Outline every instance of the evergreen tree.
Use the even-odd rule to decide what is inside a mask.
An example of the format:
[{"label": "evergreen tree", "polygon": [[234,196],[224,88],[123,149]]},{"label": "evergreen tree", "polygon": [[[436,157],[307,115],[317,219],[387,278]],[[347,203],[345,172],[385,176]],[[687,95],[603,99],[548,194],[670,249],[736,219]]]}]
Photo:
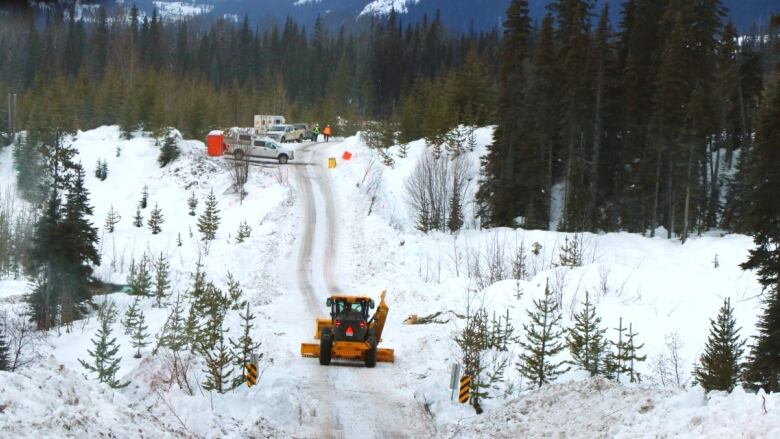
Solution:
[{"label": "evergreen tree", "polygon": [[567,342],[574,364],[589,372],[593,376],[600,375],[605,373],[603,367],[605,360],[605,356],[607,349],[607,343],[604,337],[606,329],[600,328],[601,318],[596,316],[596,312],[595,308],[589,299],[589,294],[587,290],[583,310],[574,316],[575,326],[568,331]]},{"label": "evergreen tree", "polygon": [[198,219],[198,229],[202,236],[202,240],[209,241],[215,239],[220,220],[219,211],[217,208],[217,201],[212,189],[206,200],[204,211]]},{"label": "evergreen tree", "polygon": [[582,265],[582,258],[580,246],[581,239],[581,235],[577,234],[570,240],[566,235],[564,245],[561,245],[559,252],[559,259],[558,266],[563,267],[578,267]]},{"label": "evergreen tree", "polygon": [[199,313],[203,320],[198,332],[198,350],[205,355],[206,352],[214,348],[219,341],[224,323],[225,316],[229,307],[228,299],[223,296],[221,291],[210,282],[206,286],[202,302],[198,305],[203,312]]},{"label": "evergreen tree", "polygon": [[174,302],[167,319],[158,338],[158,343],[155,352],[161,347],[169,349],[175,353],[182,352],[187,345],[187,336],[186,332],[183,306],[181,297],[178,293]]},{"label": "evergreen tree", "polygon": [[606,370],[608,375],[613,377],[619,382],[622,374],[626,374],[631,383],[638,382],[642,379],[635,368],[636,363],[645,361],[647,357],[638,355],[638,352],[645,344],[636,345],[635,338],[638,334],[633,332],[631,323],[628,328],[622,326],[622,316],[619,320],[619,327],[614,329],[618,332],[618,340],[609,342],[614,349],[608,356]]},{"label": "evergreen tree", "polygon": [[154,294],[156,301],[156,306],[161,308],[163,299],[166,298],[171,285],[169,278],[169,274],[170,264],[161,251],[159,258],[154,262],[155,274],[155,289]]},{"label": "evergreen tree", "polygon": [[198,203],[198,201],[194,191],[193,191],[187,201],[187,202],[189,209],[189,215],[192,216],[196,216],[196,210]]},{"label": "evergreen tree", "polygon": [[179,232],[177,235],[177,240],[176,242],[178,247],[181,247],[182,245],[182,240],[181,235]]},{"label": "evergreen tree", "polygon": [[164,143],[160,151],[160,154],[158,160],[160,167],[165,167],[169,163],[175,160],[179,157],[180,153],[176,140],[172,134],[168,133],[166,136]]},{"label": "evergreen tree", "polygon": [[101,181],[105,181],[107,178],[108,172],[108,168],[107,161],[104,159],[101,164],[100,169],[101,175],[100,177]]},{"label": "evergreen tree", "polygon": [[142,227],[143,225],[143,216],[142,216],[140,207],[137,207],[136,213],[134,217],[133,225],[138,228]]},{"label": "evergreen tree", "polygon": [[133,358],[141,358],[141,349],[149,345],[150,343],[147,339],[150,335],[146,332],[148,327],[145,323],[145,315],[140,310],[132,328],[131,329],[131,346],[137,350]]},{"label": "evergreen tree", "polygon": [[130,335],[135,327],[141,313],[139,305],[140,305],[140,297],[136,296],[131,305],[126,311],[123,319],[121,322],[123,326],[126,335]]},{"label": "evergreen tree", "polygon": [[81,359],[78,360],[82,366],[90,372],[96,374],[99,382],[104,383],[113,388],[121,388],[127,386],[129,382],[122,383],[116,376],[121,358],[116,356],[120,346],[116,343],[116,338],[111,337],[112,327],[116,317],[116,310],[114,304],[110,302],[106,302],[99,308],[98,319],[99,325],[96,337],[91,340],[94,346],[93,350],[87,350],[89,356],[93,358],[94,363],[90,364]]},{"label": "evergreen tree", "polygon": [[730,304],[730,299],[726,298],[720,310],[716,320],[710,319],[711,323],[710,334],[708,338],[704,353],[700,357],[699,364],[694,371],[695,380],[707,391],[717,390],[731,392],[735,386],[741,374],[740,358],[743,354],[745,341],[740,338],[739,333],[733,314],[733,309]]},{"label": "evergreen tree", "polygon": [[140,209],[144,209],[147,207],[148,201],[148,185],[144,185],[143,189],[142,190],[142,196],[140,201],[139,204]]},{"label": "evergreen tree", "polygon": [[161,231],[161,224],[164,223],[164,220],[161,209],[160,210],[156,203],[155,206],[151,213],[147,223],[153,235],[159,234]]},{"label": "evergreen tree", "polygon": [[551,295],[548,282],[545,287],[543,299],[534,299],[534,311],[527,311],[530,320],[530,324],[522,324],[526,335],[526,341],[519,344],[525,349],[520,356],[517,365],[519,373],[529,380],[534,386],[539,387],[555,379],[568,369],[563,367],[566,362],[556,362],[555,357],[566,347],[561,341],[564,331],[560,326],[562,315],[559,310],[556,300]]},{"label": "evergreen tree", "polygon": [[129,295],[149,297],[151,294],[151,283],[150,264],[148,256],[145,253],[137,267],[137,270],[132,278],[128,278]]},{"label": "evergreen tree", "polygon": [[499,83],[498,125],[494,134],[494,141],[483,164],[483,171],[486,177],[478,193],[478,199],[481,204],[480,214],[485,224],[510,226],[523,208],[523,204],[528,198],[528,191],[518,186],[522,180],[515,170],[519,168],[519,164],[525,157],[519,150],[523,144],[519,136],[523,131],[523,119],[519,116],[527,113],[524,109],[526,94],[526,76],[525,67],[528,56],[528,50],[531,31],[531,21],[526,0],[512,0],[508,7],[504,24],[504,35],[500,56],[501,69]]},{"label": "evergreen tree", "polygon": [[227,297],[231,304],[231,309],[238,310],[247,302],[243,300],[244,294],[239,282],[234,277],[229,271],[227,275],[228,292]]},{"label": "evergreen tree", "polygon": [[241,375],[236,376],[232,385],[234,389],[246,382],[246,371],[245,366],[252,362],[252,354],[255,354],[258,361],[263,357],[262,353],[257,352],[262,343],[255,342],[251,335],[252,331],[255,326],[253,323],[255,317],[250,310],[250,306],[247,302],[245,305],[245,312],[241,316],[242,321],[241,330],[241,337],[236,341],[230,338],[231,351],[231,355],[233,359],[235,368],[242,371]]},{"label": "evergreen tree", "polygon": [[457,178],[453,178],[453,186],[449,204],[449,218],[447,224],[447,226],[451,233],[455,233],[461,229],[463,225],[463,216],[460,190]]},{"label": "evergreen tree", "polygon": [[215,391],[218,393],[224,393],[232,388],[233,383],[230,378],[233,374],[232,359],[229,351],[225,343],[225,331],[221,319],[220,324],[217,328],[216,341],[213,347],[204,348],[204,359],[206,368],[204,371],[206,378],[202,388],[207,391]]},{"label": "evergreen tree", "polygon": [[236,237],[236,243],[242,243],[251,236],[252,228],[245,222],[247,221],[242,221],[239,227]]},{"label": "evergreen tree", "polygon": [[757,323],[758,332],[751,347],[746,366],[745,381],[749,387],[761,387],[767,392],[780,392],[780,221],[780,205],[777,201],[777,189],[780,185],[780,102],[780,65],[773,72],[773,79],[766,94],[758,124],[752,170],[750,177],[751,186],[749,207],[746,220],[754,231],[754,242],[756,247],[750,251],[748,260],[740,266],[744,269],[755,269],[765,294],[764,304],[765,308]]},{"label": "evergreen tree", "polygon": [[102,172],[101,167],[102,163],[101,159],[98,159],[95,166],[95,170],[94,172],[95,178],[100,179],[102,179]]},{"label": "evergreen tree", "polygon": [[121,219],[121,217],[117,211],[113,208],[112,204],[106,216],[105,224],[105,228],[108,233],[114,233],[116,224],[118,224]]}]

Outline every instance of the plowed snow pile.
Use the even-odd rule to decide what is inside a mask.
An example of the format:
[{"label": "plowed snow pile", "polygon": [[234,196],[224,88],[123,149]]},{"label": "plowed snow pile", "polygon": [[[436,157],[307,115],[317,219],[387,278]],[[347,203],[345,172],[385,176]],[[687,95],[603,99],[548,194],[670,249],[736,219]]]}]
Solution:
[{"label": "plowed snow pile", "polygon": [[711,393],[706,399],[700,388],[682,392],[624,386],[598,378],[590,380],[551,385],[510,401],[503,407],[446,427],[439,432],[439,437],[492,437],[496,438],[551,437],[635,438],[644,437],[771,438],[780,437],[780,396],[773,394],[766,398],[767,413],[763,413],[761,396],[746,393],[739,388],[729,395],[718,392]]}]

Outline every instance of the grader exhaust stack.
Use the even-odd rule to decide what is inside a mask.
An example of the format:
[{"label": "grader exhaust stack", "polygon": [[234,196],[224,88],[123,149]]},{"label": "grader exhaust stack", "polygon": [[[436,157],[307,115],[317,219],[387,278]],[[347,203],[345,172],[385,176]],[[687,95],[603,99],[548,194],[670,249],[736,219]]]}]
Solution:
[{"label": "grader exhaust stack", "polygon": [[328,298],[326,304],[330,309],[330,318],[321,318],[316,320],[316,328],[315,337],[320,343],[301,343],[301,353],[302,357],[319,358],[320,365],[329,365],[332,359],[359,361],[363,361],[367,367],[374,367],[377,361],[382,362],[394,362],[394,349],[380,348],[376,347],[380,341],[389,309],[384,300],[386,291],[382,291],[379,305],[373,316],[369,320],[369,310],[375,307],[374,300],[366,296],[357,296],[335,295]]}]

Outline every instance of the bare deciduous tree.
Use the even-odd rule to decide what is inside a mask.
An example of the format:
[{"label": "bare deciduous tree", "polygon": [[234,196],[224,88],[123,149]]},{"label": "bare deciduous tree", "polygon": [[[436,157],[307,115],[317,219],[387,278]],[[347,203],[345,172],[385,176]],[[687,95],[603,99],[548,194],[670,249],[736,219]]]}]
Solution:
[{"label": "bare deciduous tree", "polygon": [[460,200],[466,200],[470,184],[468,177],[470,168],[467,160],[461,156],[450,159],[443,156],[436,158],[433,152],[427,151],[418,161],[414,170],[405,182],[407,202],[417,217],[418,227],[421,231],[426,232],[433,230],[444,230],[447,223],[450,198],[455,187],[459,192]]},{"label": "bare deciduous tree", "polygon": [[32,324],[23,316],[12,314],[8,310],[4,310],[0,315],[0,325],[4,328],[9,350],[9,370],[14,371],[19,368],[39,360],[43,357],[40,348],[42,344],[46,342],[47,334],[45,331],[37,331],[35,326]]}]

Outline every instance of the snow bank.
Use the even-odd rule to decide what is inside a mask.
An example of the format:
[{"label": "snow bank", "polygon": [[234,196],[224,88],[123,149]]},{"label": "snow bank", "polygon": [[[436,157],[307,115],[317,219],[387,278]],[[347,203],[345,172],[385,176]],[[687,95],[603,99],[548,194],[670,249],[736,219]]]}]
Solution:
[{"label": "snow bank", "polygon": [[145,437],[188,437],[187,432],[182,428],[148,413],[147,408],[134,402],[105,385],[87,379],[50,357],[45,363],[15,373],[0,372],[0,430],[4,437],[24,437],[34,431],[36,437],[113,437],[122,438]]},{"label": "snow bank", "polygon": [[602,438],[680,437],[734,438],[739,437],[780,437],[780,395],[773,394],[766,397],[766,414],[762,408],[762,395],[747,394],[739,388],[729,395],[716,392],[706,398],[699,387],[683,392],[634,387],[626,387],[604,379],[597,379],[546,386],[509,401],[502,407],[458,423],[451,424],[438,431],[438,437],[477,437],[487,435],[500,438],[533,437],[597,437]]}]

